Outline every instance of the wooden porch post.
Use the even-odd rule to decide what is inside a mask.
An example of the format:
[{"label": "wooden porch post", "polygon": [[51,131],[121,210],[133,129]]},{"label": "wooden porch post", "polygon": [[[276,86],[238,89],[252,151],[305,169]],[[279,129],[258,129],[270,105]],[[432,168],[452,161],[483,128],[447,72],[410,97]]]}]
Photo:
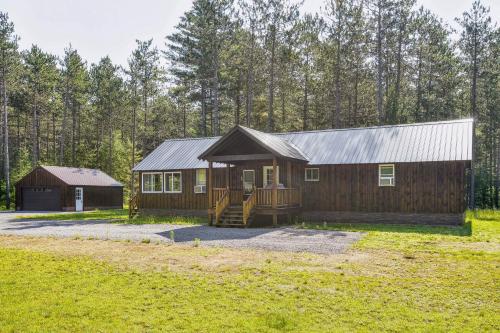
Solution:
[{"label": "wooden porch post", "polygon": [[292,188],[292,176],[291,161],[287,161],[287,186],[288,188]]},{"label": "wooden porch post", "polygon": [[212,225],[213,213],[213,178],[212,176],[213,170],[212,171],[213,166],[213,162],[209,161],[208,180],[208,201],[209,225]]},{"label": "wooden porch post", "polygon": [[230,165],[228,162],[226,165],[226,186],[229,190],[230,186]]},{"label": "wooden porch post", "polygon": [[[273,173],[272,178],[273,176],[272,183],[272,206],[273,210],[277,210],[277,189],[278,185],[277,172],[277,160],[275,156],[273,159]],[[273,225],[277,225],[278,224],[276,211],[274,211],[273,214]]]}]

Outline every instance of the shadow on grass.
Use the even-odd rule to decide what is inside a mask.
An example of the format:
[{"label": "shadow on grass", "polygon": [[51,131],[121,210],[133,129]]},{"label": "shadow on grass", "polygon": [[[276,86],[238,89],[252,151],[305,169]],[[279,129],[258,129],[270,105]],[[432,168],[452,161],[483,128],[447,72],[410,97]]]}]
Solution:
[{"label": "shadow on grass", "polygon": [[347,231],[370,232],[384,232],[405,233],[434,234],[454,236],[472,236],[472,225],[469,220],[460,226],[442,226],[420,225],[409,225],[387,224],[360,224],[332,223],[328,223],[325,225],[327,226],[313,223],[305,223],[304,227],[307,229],[326,230],[340,230]]}]

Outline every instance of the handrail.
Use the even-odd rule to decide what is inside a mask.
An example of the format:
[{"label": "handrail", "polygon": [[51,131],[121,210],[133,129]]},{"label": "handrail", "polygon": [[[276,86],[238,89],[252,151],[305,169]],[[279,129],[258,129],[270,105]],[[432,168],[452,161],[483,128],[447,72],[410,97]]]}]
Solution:
[{"label": "handrail", "polygon": [[224,211],[230,204],[230,195],[229,188],[226,188],[222,193],[221,197],[216,201],[215,210],[215,223],[217,224]]},{"label": "handrail", "polygon": [[129,200],[129,218],[131,218],[138,209],[139,207],[139,201],[138,194],[134,194]]},{"label": "handrail", "polygon": [[243,224],[246,225],[250,216],[250,214],[252,210],[256,204],[257,200],[257,197],[255,189],[254,189],[246,200],[243,201]]},{"label": "handrail", "polygon": [[227,187],[223,187],[225,188],[214,188],[212,189],[213,197],[213,207],[215,207],[215,203],[221,199],[221,198],[227,190]]}]

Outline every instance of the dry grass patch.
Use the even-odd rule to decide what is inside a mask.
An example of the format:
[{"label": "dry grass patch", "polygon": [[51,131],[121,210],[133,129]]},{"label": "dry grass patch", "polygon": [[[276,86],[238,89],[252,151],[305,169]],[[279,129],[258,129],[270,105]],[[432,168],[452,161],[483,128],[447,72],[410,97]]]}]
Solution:
[{"label": "dry grass patch", "polygon": [[238,273],[247,269],[258,269],[278,264],[290,270],[328,271],[334,269],[339,264],[349,259],[359,261],[360,257],[369,262],[369,258],[362,254],[351,253],[331,256],[308,253],[295,253],[272,251],[215,247],[197,247],[185,245],[102,240],[11,236],[0,236],[0,247],[37,251],[66,256],[85,256],[113,264],[122,269],[134,269],[160,271],[165,269],[175,272],[199,271],[208,272]]}]

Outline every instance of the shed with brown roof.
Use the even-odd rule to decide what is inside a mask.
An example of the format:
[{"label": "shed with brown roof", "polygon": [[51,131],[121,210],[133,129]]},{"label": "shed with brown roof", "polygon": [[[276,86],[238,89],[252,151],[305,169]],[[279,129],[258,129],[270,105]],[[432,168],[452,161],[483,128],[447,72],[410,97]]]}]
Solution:
[{"label": "shed with brown roof", "polygon": [[69,211],[77,211],[97,209],[123,208],[123,185],[102,171],[94,169],[54,166],[38,166],[16,183],[16,210],[43,211],[56,211],[60,210]]}]

